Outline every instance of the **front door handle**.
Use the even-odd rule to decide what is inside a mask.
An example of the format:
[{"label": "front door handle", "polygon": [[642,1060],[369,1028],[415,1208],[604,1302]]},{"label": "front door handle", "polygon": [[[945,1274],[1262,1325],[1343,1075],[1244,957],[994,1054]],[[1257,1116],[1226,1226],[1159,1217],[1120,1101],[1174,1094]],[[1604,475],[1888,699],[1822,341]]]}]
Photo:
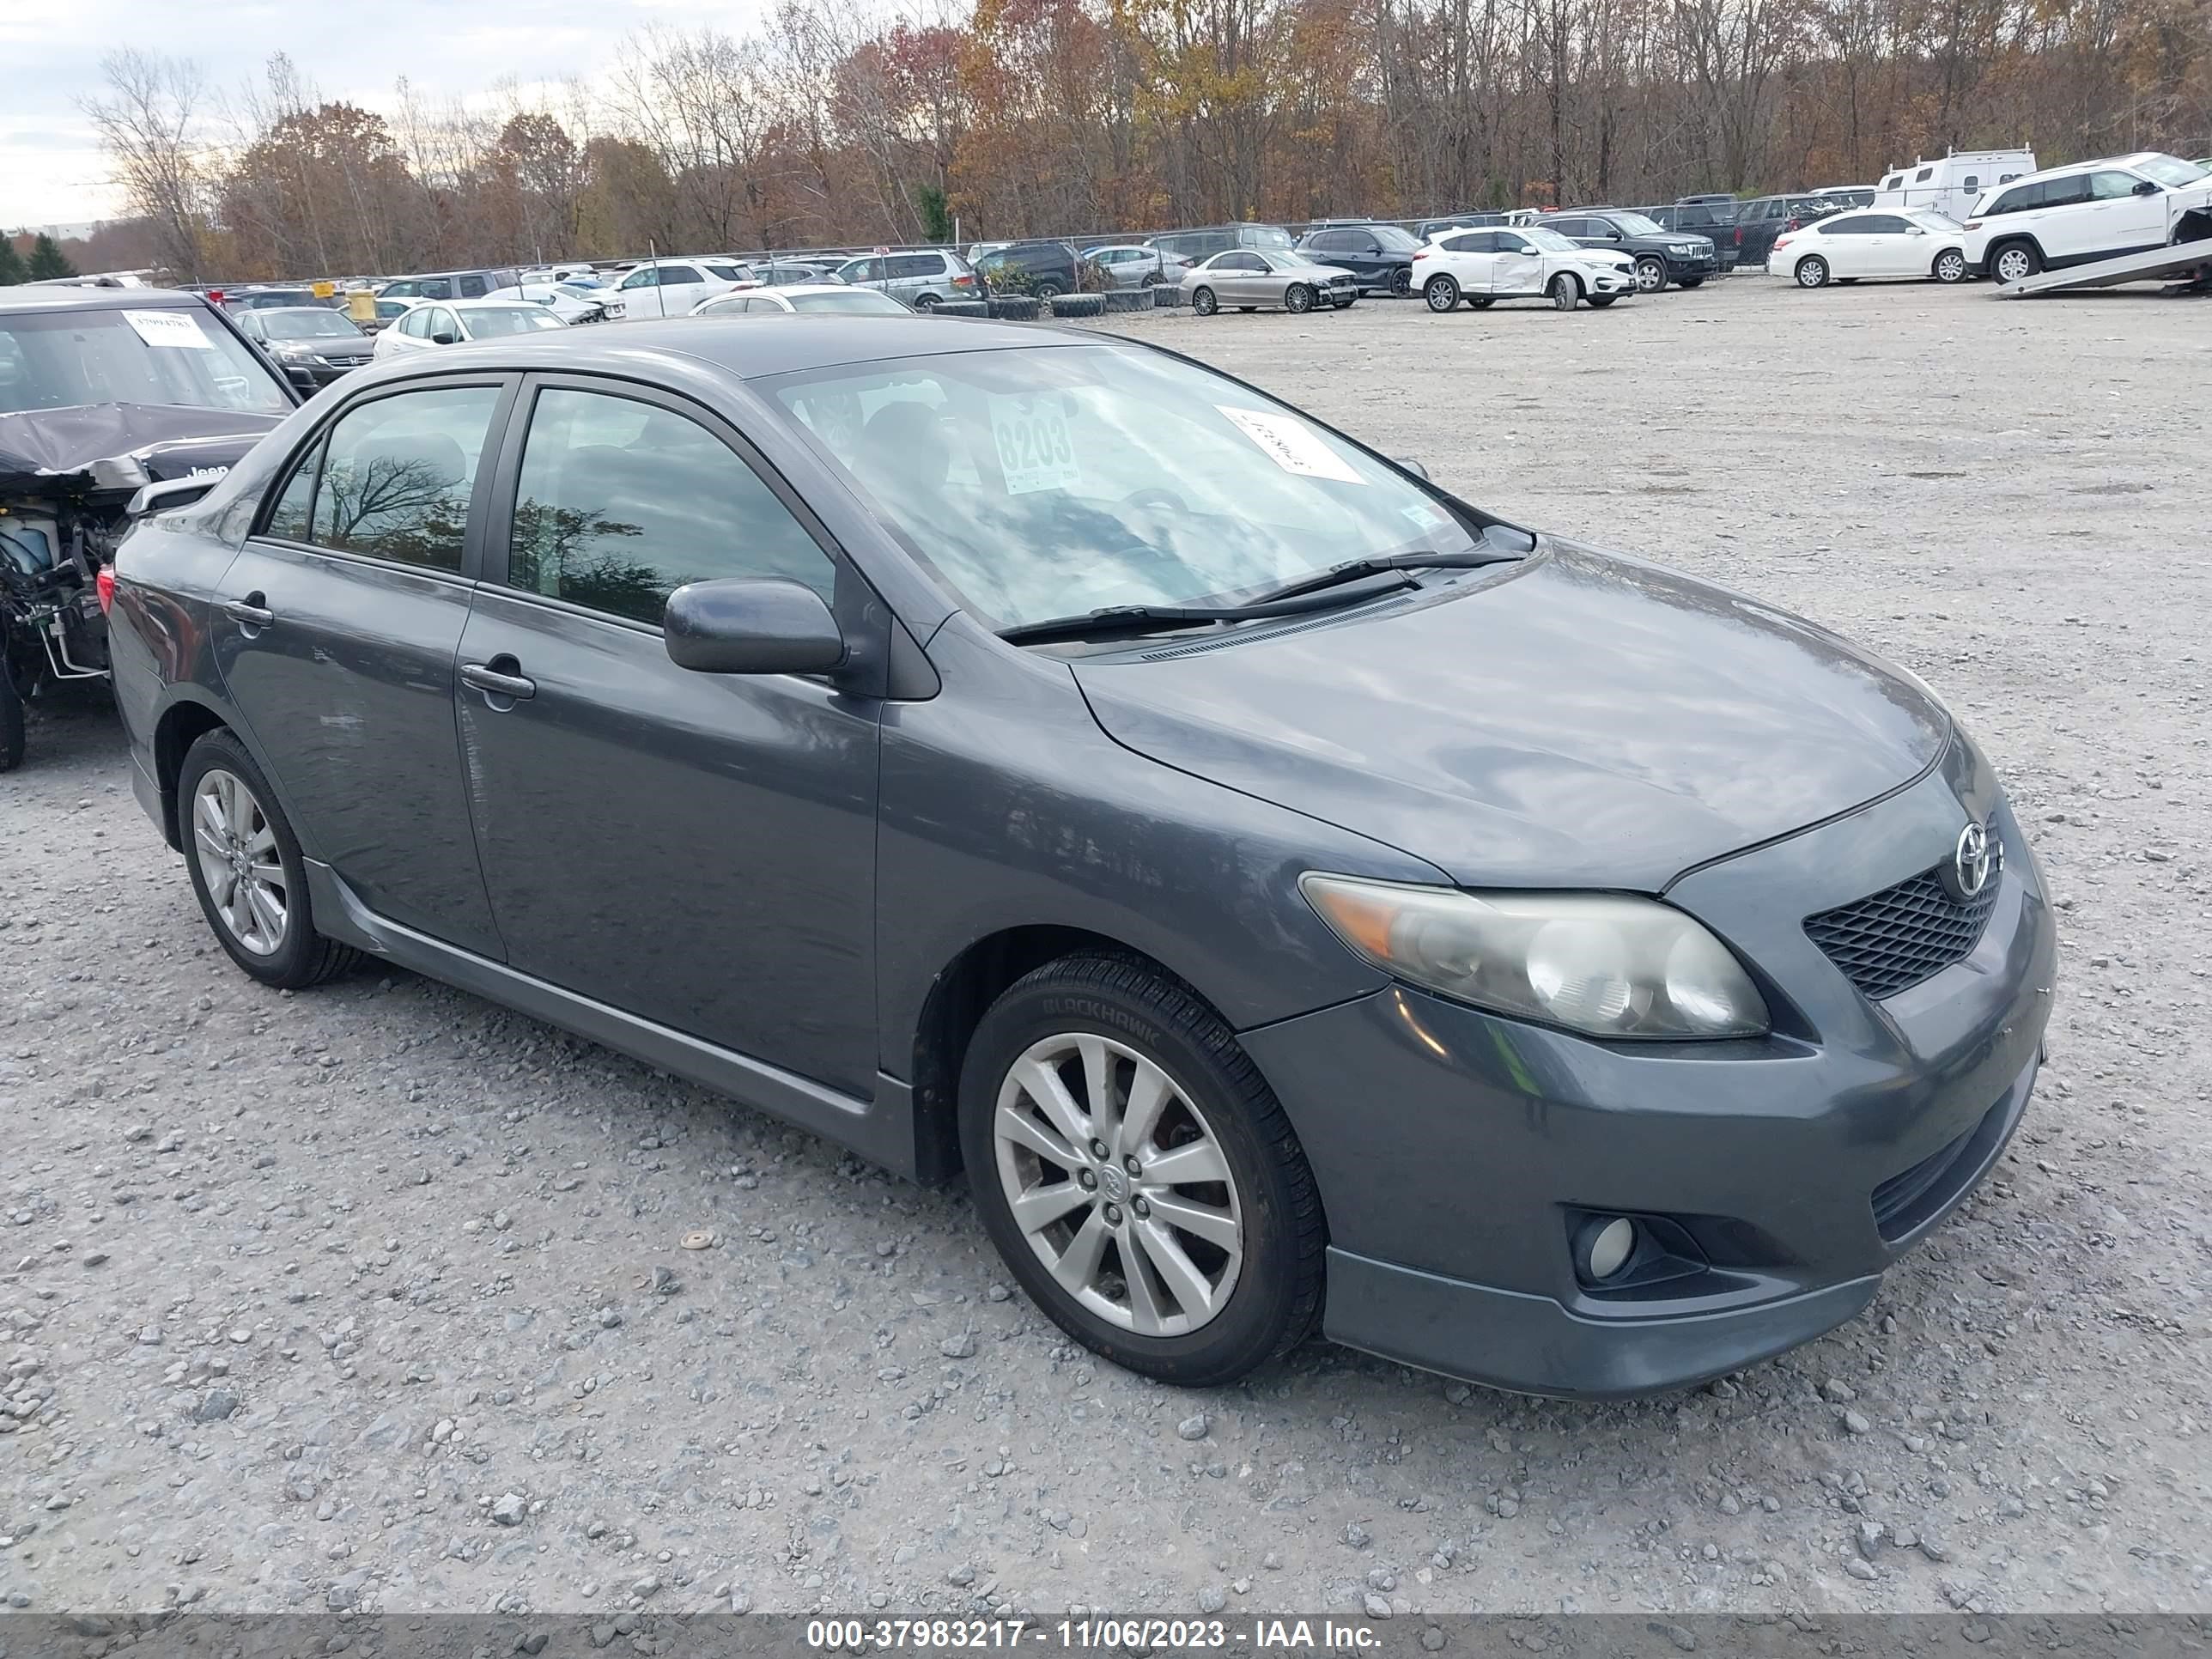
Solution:
[{"label": "front door handle", "polygon": [[264,593],[256,590],[242,599],[225,603],[222,608],[226,615],[242,627],[250,629],[266,629],[275,621],[273,611],[265,607]]},{"label": "front door handle", "polygon": [[536,690],[535,682],[516,672],[502,672],[502,668],[519,668],[519,664],[511,655],[495,658],[491,663],[465,663],[459,669],[462,682],[490,696],[520,700],[533,697]]}]

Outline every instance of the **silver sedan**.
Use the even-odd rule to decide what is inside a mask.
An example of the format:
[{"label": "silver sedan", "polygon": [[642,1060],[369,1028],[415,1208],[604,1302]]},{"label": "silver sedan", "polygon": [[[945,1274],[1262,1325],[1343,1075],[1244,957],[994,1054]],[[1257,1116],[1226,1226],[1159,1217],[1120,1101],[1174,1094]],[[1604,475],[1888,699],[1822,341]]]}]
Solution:
[{"label": "silver sedan", "polygon": [[1227,306],[1249,313],[1266,306],[1300,313],[1326,304],[1342,310],[1354,303],[1358,296],[1357,279],[1350,270],[1317,264],[1296,252],[1236,247],[1214,255],[1191,270],[1179,283],[1183,298],[1199,315],[1211,315]]}]

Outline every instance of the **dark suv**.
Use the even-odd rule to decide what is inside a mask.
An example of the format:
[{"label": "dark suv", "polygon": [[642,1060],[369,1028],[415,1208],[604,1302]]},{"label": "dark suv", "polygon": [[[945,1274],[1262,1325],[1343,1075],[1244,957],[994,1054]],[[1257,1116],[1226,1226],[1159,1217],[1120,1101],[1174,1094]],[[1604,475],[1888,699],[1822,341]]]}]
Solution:
[{"label": "dark suv", "polygon": [[1739,264],[1741,232],[1735,222],[1735,203],[1732,198],[1718,201],[1686,202],[1635,210],[1668,230],[1705,237],[1713,243],[1721,270],[1725,272]]},{"label": "dark suv", "polygon": [[1671,283],[1692,289],[1722,270],[1713,240],[1701,234],[1668,229],[1641,212],[1629,209],[1571,210],[1547,217],[1542,223],[1582,245],[1625,253],[1633,260],[1638,289],[1646,294],[1662,291]]},{"label": "dark suv", "polygon": [[1071,245],[1056,241],[1042,240],[1016,243],[986,255],[976,262],[976,269],[992,291],[1027,293],[1042,300],[1076,291],[1079,289],[1078,258]]},{"label": "dark suv", "polygon": [[1352,271],[1362,292],[1403,295],[1411,291],[1411,265],[1422,244],[1401,226],[1375,222],[1326,222],[1310,230],[1297,244],[1297,251],[1319,264]]},{"label": "dark suv", "polygon": [[1803,194],[1783,194],[1754,198],[1738,204],[1736,222],[1740,234],[1738,247],[1740,261],[1747,265],[1765,265],[1778,236],[1802,228],[1839,210],[1826,198]]}]

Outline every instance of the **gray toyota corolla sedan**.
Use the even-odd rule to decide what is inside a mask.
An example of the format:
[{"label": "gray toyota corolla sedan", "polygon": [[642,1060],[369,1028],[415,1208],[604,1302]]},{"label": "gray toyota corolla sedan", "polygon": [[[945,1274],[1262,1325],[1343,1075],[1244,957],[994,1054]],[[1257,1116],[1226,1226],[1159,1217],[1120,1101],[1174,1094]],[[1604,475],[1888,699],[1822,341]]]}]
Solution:
[{"label": "gray toyota corolla sedan", "polygon": [[305,988],[369,952],[588,1036],[927,1180],[964,1170],[984,1226],[1036,1303],[1077,1339],[1134,1370],[1190,1385],[1232,1380],[1313,1330],[1390,1358],[1525,1391],[1609,1396],[1686,1384],[1775,1353],[1843,1322],[1996,1161],[2028,1100],[2053,986],[2053,926],[2039,872],[1988,762],[1924,686],[1811,624],[1708,585],[1507,524],[1255,388],[1176,356],[1106,336],[942,319],[796,317],[652,323],[454,349],[356,373],[293,415],[205,497],[152,517],[119,550],[112,654],[141,799],[184,862],[216,940],[249,975]]}]

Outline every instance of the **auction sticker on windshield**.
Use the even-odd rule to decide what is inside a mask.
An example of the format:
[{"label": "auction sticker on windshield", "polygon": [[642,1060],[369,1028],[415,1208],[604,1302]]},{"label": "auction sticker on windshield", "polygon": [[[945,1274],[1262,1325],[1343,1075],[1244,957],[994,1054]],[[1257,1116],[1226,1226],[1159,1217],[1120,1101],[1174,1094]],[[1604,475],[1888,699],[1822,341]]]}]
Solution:
[{"label": "auction sticker on windshield", "polygon": [[1077,485],[1082,479],[1072,435],[1060,398],[1056,395],[990,394],[988,401],[994,441],[1009,495]]},{"label": "auction sticker on windshield", "polygon": [[1366,482],[1307,424],[1292,417],[1225,405],[1215,405],[1218,411],[1231,422],[1285,471],[1300,476],[1355,483]]},{"label": "auction sticker on windshield", "polygon": [[125,310],[122,313],[128,325],[150,346],[212,350],[215,343],[203,332],[197,318],[185,311]]}]

